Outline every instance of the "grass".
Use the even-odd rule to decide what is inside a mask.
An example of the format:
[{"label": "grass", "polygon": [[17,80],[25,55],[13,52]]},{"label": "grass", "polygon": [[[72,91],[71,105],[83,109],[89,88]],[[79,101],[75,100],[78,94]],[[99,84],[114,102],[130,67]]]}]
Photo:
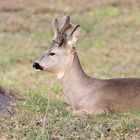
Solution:
[{"label": "grass", "polygon": [[[44,72],[37,72],[32,69],[32,63],[45,52],[53,35],[50,24],[53,17],[57,15],[59,10],[61,17],[68,11],[73,12],[72,18],[72,22],[76,24],[80,24],[82,29],[81,39],[77,47],[82,66],[89,75],[100,78],[129,77],[140,77],[140,54],[139,56],[140,48],[139,49],[140,42],[139,38],[140,32],[139,28],[140,22],[139,16],[140,14],[140,10],[134,7],[130,7],[129,2],[118,2],[118,6],[114,7],[112,6],[113,0],[108,3],[105,1],[95,1],[90,4],[82,2],[77,4],[73,1],[61,1],[54,3],[48,2],[48,8],[46,5],[45,7],[46,1],[42,0],[39,5],[36,1],[29,2],[25,0],[22,6],[18,3],[19,7],[18,10],[12,11],[12,4],[8,8],[9,3],[5,3],[1,4],[0,11],[1,22],[0,27],[1,34],[0,35],[0,85],[4,87],[7,91],[12,90],[16,91],[20,95],[25,97],[25,101],[18,102],[14,109],[14,115],[10,118],[0,118],[0,134],[8,139],[38,140],[55,139],[91,139],[111,140],[115,139],[126,140],[130,139],[135,140],[140,140],[140,111],[131,112],[119,114],[113,114],[95,117],[94,118],[85,116],[81,117],[75,116],[66,110],[67,106],[64,102],[64,99],[61,87],[59,83],[54,76]],[[58,6],[57,10],[54,9]],[[83,3],[85,6],[83,9]]]}]

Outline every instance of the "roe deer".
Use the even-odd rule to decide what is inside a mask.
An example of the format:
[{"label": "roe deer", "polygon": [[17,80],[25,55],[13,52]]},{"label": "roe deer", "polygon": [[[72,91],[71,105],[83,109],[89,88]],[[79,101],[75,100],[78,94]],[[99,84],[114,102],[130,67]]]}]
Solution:
[{"label": "roe deer", "polygon": [[98,115],[105,114],[111,112],[120,112],[129,111],[133,110],[140,109],[140,78],[131,78],[105,79],[98,79],[89,77],[83,70],[80,64],[80,62],[75,48],[79,38],[80,32],[80,26],[78,25],[74,28],[70,35],[66,33],[72,26],[70,22],[70,16],[65,16],[60,24],[56,17],[53,21],[54,37],[48,52],[33,64],[33,68],[38,69],[56,74],[61,83],[64,93],[67,99],[68,104],[72,107],[73,112],[79,114],[83,114]]}]

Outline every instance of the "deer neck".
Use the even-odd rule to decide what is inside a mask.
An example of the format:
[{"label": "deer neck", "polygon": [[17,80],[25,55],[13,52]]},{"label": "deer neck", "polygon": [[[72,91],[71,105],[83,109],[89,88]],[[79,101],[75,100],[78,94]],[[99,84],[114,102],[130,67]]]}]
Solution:
[{"label": "deer neck", "polygon": [[63,90],[64,93],[69,100],[72,100],[78,98],[84,94],[85,94],[86,90],[86,85],[89,84],[89,79],[92,79],[86,75],[81,66],[80,63],[77,53],[74,54],[73,62],[69,67],[64,73],[63,77],[60,79],[59,79],[61,83]]}]

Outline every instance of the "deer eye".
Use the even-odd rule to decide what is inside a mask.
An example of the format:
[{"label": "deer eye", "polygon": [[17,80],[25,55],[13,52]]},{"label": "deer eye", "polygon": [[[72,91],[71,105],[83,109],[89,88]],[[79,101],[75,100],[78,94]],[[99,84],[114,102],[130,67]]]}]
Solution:
[{"label": "deer eye", "polygon": [[50,53],[49,54],[49,55],[54,56],[56,54],[52,52]]}]

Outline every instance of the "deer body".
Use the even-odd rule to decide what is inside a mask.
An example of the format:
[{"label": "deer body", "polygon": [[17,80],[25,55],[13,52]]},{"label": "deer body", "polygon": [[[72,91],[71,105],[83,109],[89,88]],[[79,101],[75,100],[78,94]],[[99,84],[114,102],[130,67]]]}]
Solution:
[{"label": "deer body", "polygon": [[79,26],[76,26],[71,35],[71,39],[67,39],[66,31],[70,28],[70,17],[68,16],[62,20],[62,25],[60,30],[58,22],[55,18],[55,36],[52,45],[49,50],[48,53],[34,63],[33,67],[37,69],[44,70],[51,72],[56,74],[61,84],[68,103],[72,108],[73,112],[80,114],[85,114],[98,115],[105,114],[111,112],[118,112],[129,111],[133,110],[140,109],[140,78],[129,78],[111,79],[107,80],[101,79],[97,79],[87,76],[81,67],[80,62],[78,56],[76,52],[75,46],[78,40],[79,32]]},{"label": "deer body", "polygon": [[67,98],[68,102],[72,107],[74,111],[78,111],[84,113],[92,114],[97,115],[106,113],[111,112],[119,112],[132,110],[140,108],[140,79],[136,78],[113,79],[105,80],[92,78],[86,75],[83,70],[80,64],[78,57],[78,56],[75,52],[73,63],[70,69],[64,75],[60,80],[63,90],[64,93]]}]

